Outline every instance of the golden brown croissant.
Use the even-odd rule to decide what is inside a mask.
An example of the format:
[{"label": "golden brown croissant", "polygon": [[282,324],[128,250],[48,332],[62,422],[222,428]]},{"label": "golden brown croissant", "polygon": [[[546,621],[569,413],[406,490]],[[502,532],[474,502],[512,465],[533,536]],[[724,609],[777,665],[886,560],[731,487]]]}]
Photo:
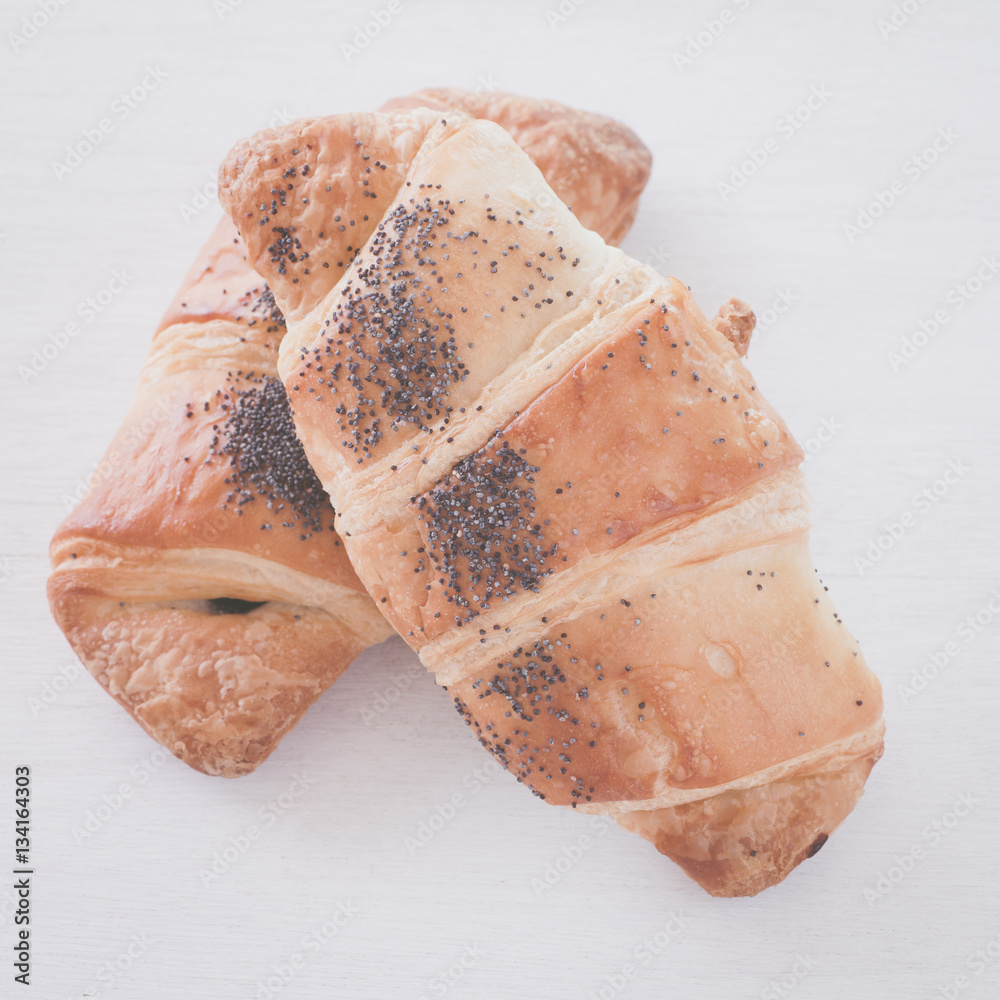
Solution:
[{"label": "golden brown croissant", "polygon": [[821,846],[854,805],[882,746],[882,693],[808,561],[808,499],[799,467],[803,454],[740,360],[750,318],[738,302],[709,325],[686,289],[609,247],[559,203],[529,159],[496,124],[447,116],[426,130],[420,149],[387,166],[361,251],[351,265],[303,279],[301,262],[269,260],[262,193],[293,168],[298,175],[286,224],[300,239],[299,252],[324,254],[312,235],[329,227],[323,177],[359,156],[372,132],[395,127],[362,115],[296,123],[238,146],[223,169],[221,194],[257,261],[264,262],[277,299],[296,311],[278,360],[300,438],[335,506],[348,553],[368,591],[449,693],[462,717],[495,758],[546,801],[609,815],[646,837],[714,895],[752,894],[776,882]]},{"label": "golden brown croissant", "polygon": [[[159,327],[132,409],[101,465],[94,488],[60,527],[52,543],[51,605],[57,621],[87,667],[148,732],[186,762],[205,773],[235,776],[252,771],[360,651],[392,632],[365,594],[333,530],[333,511],[295,438],[284,390],[274,376],[285,320],[246,259],[242,243],[228,220],[209,239]],[[498,111],[519,139],[522,128],[536,160],[568,191],[582,160],[594,170],[584,194],[598,184],[612,207],[591,220],[613,237],[626,229],[649,169],[649,153],[635,137],[601,117],[507,95],[497,95]],[[366,152],[330,182],[341,196],[345,220],[332,220],[324,243],[343,268],[361,245],[348,215],[375,202],[378,168]],[[399,115],[390,141],[394,157],[419,147],[419,134],[438,119],[439,111]],[[291,173],[268,192],[270,235],[289,259],[297,259],[294,235],[280,231]]]},{"label": "golden brown croissant", "polygon": [[617,246],[633,224],[640,194],[648,180],[652,156],[631,130],[617,121],[568,107],[555,101],[530,99],[502,92],[469,93],[455,88],[431,88],[407,97],[386,102],[384,111],[424,106],[443,110],[460,109],[477,118],[491,120],[506,129],[539,169],[556,195],[570,208],[584,227],[601,234],[607,243]]},{"label": "golden brown croissant", "polygon": [[225,219],[204,247],[158,329],[130,413],[102,461],[103,474],[53,537],[49,597],[55,618],[87,668],[153,737],[190,765],[209,774],[235,776],[253,770],[360,651],[392,633],[358,582],[333,527],[333,511],[298,442],[275,366],[284,323],[264,285],[248,265],[234,227]]}]

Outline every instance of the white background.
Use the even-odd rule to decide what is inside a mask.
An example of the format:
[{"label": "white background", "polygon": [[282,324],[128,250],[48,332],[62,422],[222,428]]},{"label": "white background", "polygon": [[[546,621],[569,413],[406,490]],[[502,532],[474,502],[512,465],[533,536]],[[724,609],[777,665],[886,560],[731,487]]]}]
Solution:
[{"label": "white background", "polygon": [[[210,0],[138,4],[74,0],[16,52],[9,36],[39,4],[14,0],[0,14],[3,106],[2,309],[3,502],[0,592],[4,606],[0,871],[12,855],[12,767],[33,767],[33,986],[12,984],[9,875],[0,888],[0,995],[46,998],[416,998],[442,995],[440,973],[475,951],[449,998],[686,998],[935,998],[984,1000],[1000,993],[1000,960],[974,970],[978,948],[1000,953],[997,673],[999,621],[984,609],[997,591],[997,319],[1000,279],[966,300],[957,291],[1000,246],[1000,6],[991,2],[905,2],[915,12],[882,38],[892,2],[729,2],[730,24],[682,69],[675,58],[724,3],[589,0],[555,25],[545,15],[555,4],[407,1],[373,42],[348,60],[343,51],[376,4],[242,2],[220,17]],[[794,302],[757,337],[748,359],[759,383],[812,455],[805,468],[815,497],[814,560],[886,689],[887,747],[859,806],[821,854],[754,900],[713,900],[641,839],[538,802],[505,773],[475,777],[488,759],[400,640],[366,653],[256,774],[233,782],[204,777],[165,755],[82,670],[64,684],[74,658],[49,616],[44,596],[47,541],[123,417],[156,322],[218,214],[214,204],[184,219],[231,143],[275,118],[373,108],[388,97],[428,85],[487,86],[554,98],[625,119],[655,152],[654,172],[625,249],[688,282],[709,316],[732,293],[750,301],[762,317],[781,294]],[[129,286],[35,377],[18,372],[120,269]],[[75,170],[58,179],[52,163],[104,116],[115,129]],[[844,227],[896,179],[906,190],[852,243]],[[543,894],[531,886],[581,835],[596,834],[578,862]],[[427,845],[411,851],[406,840],[458,791],[464,803]],[[118,94],[140,84],[149,66],[167,76],[126,119],[111,111]],[[198,875],[251,825],[261,836],[214,882]],[[896,371],[889,357],[941,308],[948,322]],[[770,138],[778,149],[726,198],[717,185]],[[830,96],[789,136],[776,125],[816,89]],[[114,816],[88,837],[78,832],[124,782],[130,793]],[[685,925],[650,961],[635,952],[674,915]],[[267,806],[304,774],[306,788],[269,827]],[[954,136],[934,164],[914,165],[942,129]],[[952,467],[954,481],[934,503],[916,500]],[[342,904],[355,914],[335,937],[321,931]],[[951,641],[959,651],[936,673],[928,658]],[[869,567],[858,561],[881,535],[888,548]],[[636,968],[620,993],[609,984],[628,962]],[[298,952],[303,960],[287,986],[278,977]],[[915,671],[929,676],[923,691],[906,694]],[[959,635],[963,620],[980,612],[983,625]],[[325,944],[307,951],[302,940],[317,929]],[[898,541],[884,533],[910,513]],[[408,688],[385,712],[380,697]]]}]

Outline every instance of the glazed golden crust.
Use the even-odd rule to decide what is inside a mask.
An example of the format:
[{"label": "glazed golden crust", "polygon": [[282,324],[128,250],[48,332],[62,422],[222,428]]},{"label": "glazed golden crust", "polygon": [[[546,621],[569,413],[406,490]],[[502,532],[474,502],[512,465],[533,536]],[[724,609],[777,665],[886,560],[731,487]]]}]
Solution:
[{"label": "glazed golden crust", "polygon": [[[498,92],[478,98],[461,90],[427,90],[384,105],[383,113],[338,115],[304,120],[261,132],[235,146],[219,169],[220,203],[239,222],[253,268],[273,287],[283,285],[282,310],[293,322],[301,319],[343,275],[360,248],[367,242],[418,153],[423,157],[472,116],[499,123],[531,157],[560,198],[571,204],[586,226],[616,244],[630,228],[652,164],[650,152],[630,130],[615,121],[560,105]],[[546,203],[558,200],[546,184],[527,194]]]},{"label": "glazed golden crust", "polygon": [[[335,503],[346,548],[365,586],[454,699],[456,707],[489,752],[547,801],[614,815],[649,838],[715,894],[743,894],[777,882],[849,811],[882,744],[882,692],[811,568],[808,550],[808,499],[798,467],[803,455],[739,358],[753,324],[745,307],[735,302],[710,325],[681,283],[655,274],[584,230],[506,133],[491,122],[461,122],[417,152],[370,238],[336,287],[291,288],[287,274],[274,278],[278,302],[290,293],[301,310],[280,351],[279,364],[305,448]],[[264,141],[255,154],[264,161],[281,152]]]},{"label": "glazed golden crust", "polygon": [[[780,762],[815,752],[879,723],[882,699],[874,676],[853,666],[859,650],[841,638],[835,614],[809,563],[804,538],[794,536],[783,541],[745,549],[693,564],[648,566],[646,576],[618,576],[613,594],[579,594],[576,607],[554,595],[530,645],[518,638],[474,662],[469,651],[466,675],[448,685],[460,710],[489,749],[534,790],[559,804],[657,804],[686,800],[688,792],[719,788]],[[555,731],[562,737],[551,747],[546,742]]]},{"label": "glazed golden crust", "polygon": [[[386,637],[390,630],[362,590],[333,526],[333,510],[295,440],[274,365],[286,323],[266,283],[251,267],[238,232],[226,219],[203,247],[157,329],[133,406],[102,462],[92,490],[54,535],[50,595],[55,617],[89,669],[151,734],[200,771],[231,776],[252,770],[361,649]],[[258,269],[287,283],[284,306],[291,311],[346,268],[381,216],[385,193],[397,187],[418,149],[450,132],[439,111],[390,116],[344,116],[268,133],[263,143],[282,152],[259,158],[260,139],[242,145],[223,169],[234,190],[253,206],[258,225],[249,240]],[[559,109],[547,140],[541,140],[536,103],[512,98],[496,108],[513,130],[522,114],[533,146],[565,183],[571,171],[566,159],[592,155],[607,186],[620,174],[621,190],[608,204],[608,218],[621,230],[642,185],[635,165],[639,144],[614,169],[596,144],[614,131],[605,120],[582,120],[568,108]],[[268,450],[282,455],[276,493],[273,471],[235,469]],[[564,154],[551,141],[561,133],[567,138]]]},{"label": "glazed golden crust", "polygon": [[[220,202],[231,215],[240,214],[239,225],[253,268],[273,287],[279,283],[285,288],[280,308],[289,320],[298,320],[318,294],[337,280],[374,229],[421,146],[449,133],[450,128],[439,112],[423,109],[397,114],[350,114],[304,120],[260,133],[236,145],[219,168]],[[460,120],[465,116],[457,112],[452,118]]]},{"label": "glazed golden crust", "polygon": [[[498,594],[488,586],[488,577],[472,584],[470,562],[480,563],[478,547],[437,542],[451,509],[489,507],[492,499],[479,500],[484,469],[501,466],[511,451],[535,471],[529,475],[537,514],[531,527],[540,572],[561,574],[588,556],[618,547],[659,524],[683,525],[691,515],[801,461],[802,454],[779,417],[761,397],[748,371],[734,362],[723,338],[706,322],[681,284],[670,282],[673,305],[664,310],[648,302],[522,410],[469,461],[413,498],[410,507],[366,533],[352,526],[353,546],[366,551],[361,563],[365,582],[376,600],[386,596],[389,620],[417,649],[456,624],[456,599],[483,613]],[[427,553],[428,572],[446,560],[458,586],[426,586],[424,575],[401,576],[393,572],[400,550]],[[322,407],[313,394],[299,410],[304,420]]]},{"label": "glazed golden crust", "polygon": [[310,512],[316,523],[309,525],[268,509],[264,501],[237,505],[229,479],[230,457],[220,451],[220,427],[225,428],[227,410],[239,402],[239,394],[260,384],[205,364],[201,354],[192,353],[183,367],[160,379],[146,381],[99,467],[93,488],[62,524],[53,538],[53,552],[62,552],[66,541],[92,540],[165,549],[220,548],[252,554],[360,591],[360,586],[333,528],[334,513],[325,497]]},{"label": "glazed golden crust", "polygon": [[[473,420],[474,402],[487,386],[504,380],[545,331],[562,318],[580,312],[573,291],[600,277],[605,248],[596,234],[584,234],[592,255],[587,263],[563,253],[549,230],[555,217],[578,225],[564,206],[542,207],[534,202],[539,197],[554,198],[537,171],[530,184],[512,196],[503,192],[502,179],[525,156],[495,124],[473,120],[421,153],[390,212],[390,219],[373,234],[340,283],[329,288],[287,337],[278,363],[303,426],[315,426],[348,468],[360,463],[365,471],[400,460],[404,452],[424,456],[425,443],[453,433]],[[477,197],[444,198],[433,188],[443,169],[460,170]],[[491,186],[512,202],[501,215],[491,206]],[[380,273],[390,257],[398,281],[383,283]],[[337,379],[348,382],[345,398],[330,402]],[[461,333],[474,321],[483,334],[476,339]],[[408,338],[422,341],[417,355],[407,345]],[[336,408],[340,402],[351,411],[344,420]],[[423,255],[431,244],[437,252],[432,260]],[[354,508],[348,521],[355,522],[361,513]]]},{"label": "glazed golden crust", "polygon": [[[207,773],[234,776],[249,772],[269,754],[306,709],[364,648],[387,637],[390,630],[362,589],[333,528],[334,512],[295,440],[274,365],[284,324],[246,260],[234,228],[226,219],[208,241],[160,326],[131,409],[98,468],[89,493],[59,527],[51,544],[50,603],[56,620],[88,669],[151,735],[192,766]],[[281,452],[280,477],[245,466],[260,446]]]},{"label": "glazed golden crust", "polygon": [[242,322],[259,333],[270,334],[262,340],[269,351],[275,351],[285,328],[284,319],[276,308],[265,284],[249,264],[238,232],[229,219],[224,217],[200,250],[158,326],[154,336],[180,323],[206,323],[212,320]]},{"label": "glazed golden crust", "polygon": [[537,166],[557,196],[572,210],[584,227],[600,234],[609,245],[618,245],[631,226],[638,206],[638,199],[649,178],[653,156],[633,131],[613,119],[579,110],[551,100],[538,100],[496,91],[472,93],[455,88],[428,88],[405,98],[393,100],[382,107],[384,111],[422,107],[462,110],[477,118],[492,120],[504,128]]},{"label": "glazed golden crust", "polygon": [[[191,303],[178,322],[160,328],[141,376],[140,386],[127,417],[98,468],[91,490],[54,534],[52,552],[62,552],[67,541],[79,539],[167,549],[220,548],[252,554],[356,590],[362,590],[333,529],[333,509],[319,488],[311,499],[285,497],[290,509],[297,500],[312,527],[291,512],[268,510],[266,500],[240,503],[233,499],[232,456],[225,453],[228,419],[244,395],[276,376],[276,359],[283,327],[239,304],[259,295],[260,280],[247,264],[230,222],[222,222],[210,238],[195,269],[189,275],[175,301]],[[274,434],[270,443],[288,446],[292,443]]]}]

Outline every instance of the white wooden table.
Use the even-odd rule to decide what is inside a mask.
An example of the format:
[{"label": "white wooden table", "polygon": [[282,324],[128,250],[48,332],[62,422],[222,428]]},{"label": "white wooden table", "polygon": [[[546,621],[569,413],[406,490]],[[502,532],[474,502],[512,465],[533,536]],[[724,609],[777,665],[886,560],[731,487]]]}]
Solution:
[{"label": "white wooden table", "polygon": [[[159,4],[67,3],[28,37],[58,0],[12,0],[3,9],[2,381],[4,459],[1,564],[4,639],[0,868],[13,852],[13,767],[33,767],[32,987],[13,984],[13,875],[0,884],[0,995],[58,998],[479,998],[940,998],[983,1000],[1000,995],[998,700],[999,619],[997,397],[1000,218],[1000,7],[991,2],[868,2],[564,0],[494,4],[373,0],[372,4],[188,0]],[[887,748],[860,806],[822,852],[778,887],[750,900],[712,900],[641,839],[536,801],[490,763],[400,640],[367,652],[256,774],[235,782],[207,779],[167,756],[79,668],[49,616],[43,592],[48,538],[120,423],[158,317],[217,215],[209,182],[230,143],[272,120],[367,107],[426,84],[488,86],[552,97],[624,118],[655,151],[655,171],[625,249],[690,283],[707,314],[733,293],[754,304],[763,323],[749,359],[759,383],[810,452],[815,561],[886,689]],[[419,831],[457,793],[462,802],[425,844]],[[101,141],[74,166],[66,149],[96,130]],[[355,43],[372,9],[389,12],[365,47]],[[559,860],[586,834],[591,843],[572,864]],[[52,355],[35,375],[21,377],[37,351]],[[566,871],[542,891],[548,865]]]}]

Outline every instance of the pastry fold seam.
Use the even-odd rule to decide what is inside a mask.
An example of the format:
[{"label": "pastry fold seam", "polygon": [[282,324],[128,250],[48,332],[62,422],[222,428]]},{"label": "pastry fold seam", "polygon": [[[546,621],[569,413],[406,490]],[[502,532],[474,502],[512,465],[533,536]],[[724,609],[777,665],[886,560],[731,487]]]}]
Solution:
[{"label": "pastry fold seam", "polygon": [[[525,592],[483,613],[461,628],[445,633],[420,648],[421,658],[441,686],[453,685],[481,668],[491,647],[505,648],[533,634],[542,615],[552,622],[570,619],[604,597],[610,580],[628,579],[633,586],[639,581],[658,581],[661,588],[672,572],[734,552],[760,547],[809,530],[808,501],[804,477],[798,469],[781,472],[709,507],[686,514],[679,526],[675,517],[667,519],[634,536],[619,547],[591,555],[571,567],[550,575],[539,593]],[[497,622],[519,621],[507,632],[492,629]],[[486,642],[480,641],[479,629],[487,630]]]},{"label": "pastry fold seam", "polygon": [[574,808],[579,812],[617,816],[625,813],[658,810],[710,798],[728,791],[749,789],[803,775],[820,775],[825,772],[835,773],[851,762],[869,756],[880,757],[885,729],[884,719],[880,719],[869,727],[839,740],[795,757],[784,760],[726,783],[703,788],[675,789],[645,800],[578,803]]}]

